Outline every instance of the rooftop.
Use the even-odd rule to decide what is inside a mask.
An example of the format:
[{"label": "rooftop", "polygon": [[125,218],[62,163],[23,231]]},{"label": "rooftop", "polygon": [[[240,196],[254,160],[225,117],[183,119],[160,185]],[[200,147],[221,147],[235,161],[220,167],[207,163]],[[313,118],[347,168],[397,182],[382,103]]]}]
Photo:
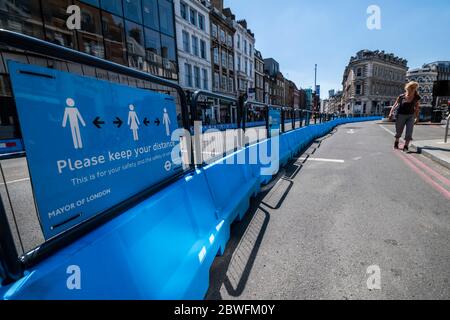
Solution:
[{"label": "rooftop", "polygon": [[398,64],[406,67],[408,62],[406,59],[401,58],[397,56],[392,53],[387,53],[384,51],[375,50],[375,51],[368,50],[366,49],[367,50],[362,50],[358,52],[357,52],[356,56],[352,56],[350,59],[350,63],[357,61],[363,60],[374,59],[378,59],[395,64]]}]

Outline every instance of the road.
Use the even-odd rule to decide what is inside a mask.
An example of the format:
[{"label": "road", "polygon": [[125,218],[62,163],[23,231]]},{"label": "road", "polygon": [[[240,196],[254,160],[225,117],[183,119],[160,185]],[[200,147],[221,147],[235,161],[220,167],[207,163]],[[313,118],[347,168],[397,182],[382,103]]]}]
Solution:
[{"label": "road", "polygon": [[[445,134],[445,126],[440,124],[422,125],[415,125],[414,132],[414,139],[417,141],[422,140],[426,140],[443,139]],[[395,127],[394,123],[383,123],[382,126],[393,134],[395,134]]]},{"label": "road", "polygon": [[[20,254],[28,251],[43,243],[44,240],[37,215],[33,197],[31,184],[28,172],[27,163],[25,158],[2,160],[0,163],[2,171],[0,178],[0,193],[3,199],[8,199],[7,194],[9,194],[10,201],[4,201],[3,203],[10,222],[17,249]],[[6,184],[8,188],[5,188],[5,182]]]},{"label": "road", "polygon": [[[450,172],[429,159],[415,153],[407,154],[392,149],[393,136],[375,122],[351,124],[339,127],[333,134],[314,144],[298,159],[287,167],[265,192],[255,200],[245,220],[233,226],[231,239],[224,256],[216,258],[210,273],[211,279],[207,299],[450,299]],[[366,282],[369,278],[368,267],[379,266],[381,290],[369,290]]]}]

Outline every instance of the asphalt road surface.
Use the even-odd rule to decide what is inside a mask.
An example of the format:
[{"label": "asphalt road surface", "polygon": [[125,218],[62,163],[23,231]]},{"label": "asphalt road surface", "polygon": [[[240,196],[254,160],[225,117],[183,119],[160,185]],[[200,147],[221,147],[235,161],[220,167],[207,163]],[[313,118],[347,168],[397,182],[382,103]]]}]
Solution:
[{"label": "asphalt road surface", "polygon": [[37,215],[33,197],[31,184],[28,172],[27,163],[25,158],[12,159],[0,161],[2,172],[0,175],[0,194],[2,195],[3,205],[8,216],[17,249],[20,254],[29,251],[42,243],[44,239],[42,233]]},{"label": "asphalt road surface", "polygon": [[[445,134],[445,125],[439,124],[419,124],[414,127],[414,140],[418,141],[421,140],[426,140],[443,139]],[[390,131],[395,134],[395,125],[392,121],[388,123],[383,123],[382,126]]]},{"label": "asphalt road surface", "polygon": [[[245,220],[233,226],[231,239],[224,256],[216,258],[210,273],[211,279],[207,299],[450,299],[450,172],[419,154],[406,154],[392,149],[393,139],[391,134],[374,122],[345,125],[329,136],[315,143],[297,160],[286,168],[268,190],[253,202],[252,208]],[[368,287],[368,279],[377,276],[380,288]]]}]

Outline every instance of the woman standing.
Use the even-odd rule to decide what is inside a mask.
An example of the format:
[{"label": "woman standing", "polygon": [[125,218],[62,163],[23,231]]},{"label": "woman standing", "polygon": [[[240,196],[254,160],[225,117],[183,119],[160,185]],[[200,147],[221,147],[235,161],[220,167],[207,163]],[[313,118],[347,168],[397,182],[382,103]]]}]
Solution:
[{"label": "woman standing", "polygon": [[394,149],[399,149],[399,141],[401,137],[406,126],[405,144],[403,150],[405,152],[409,150],[409,145],[411,140],[413,140],[413,133],[414,125],[418,123],[419,118],[420,106],[419,102],[421,98],[417,91],[419,87],[418,83],[413,81],[406,84],[405,89],[405,93],[399,96],[395,104],[392,108],[389,117],[391,120],[396,113],[396,134],[395,139]]}]

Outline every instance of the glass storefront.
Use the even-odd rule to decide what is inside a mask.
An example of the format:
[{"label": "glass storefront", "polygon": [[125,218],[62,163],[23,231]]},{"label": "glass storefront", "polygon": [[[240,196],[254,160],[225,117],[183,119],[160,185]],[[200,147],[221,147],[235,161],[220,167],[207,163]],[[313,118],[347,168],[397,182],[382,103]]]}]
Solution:
[{"label": "glass storefront", "polygon": [[[172,0],[0,0],[0,27],[49,41],[53,43],[75,49],[92,55],[173,80],[178,80],[173,4]],[[69,30],[65,24],[70,15],[66,12],[69,5],[78,5],[81,10],[81,30]]]}]

